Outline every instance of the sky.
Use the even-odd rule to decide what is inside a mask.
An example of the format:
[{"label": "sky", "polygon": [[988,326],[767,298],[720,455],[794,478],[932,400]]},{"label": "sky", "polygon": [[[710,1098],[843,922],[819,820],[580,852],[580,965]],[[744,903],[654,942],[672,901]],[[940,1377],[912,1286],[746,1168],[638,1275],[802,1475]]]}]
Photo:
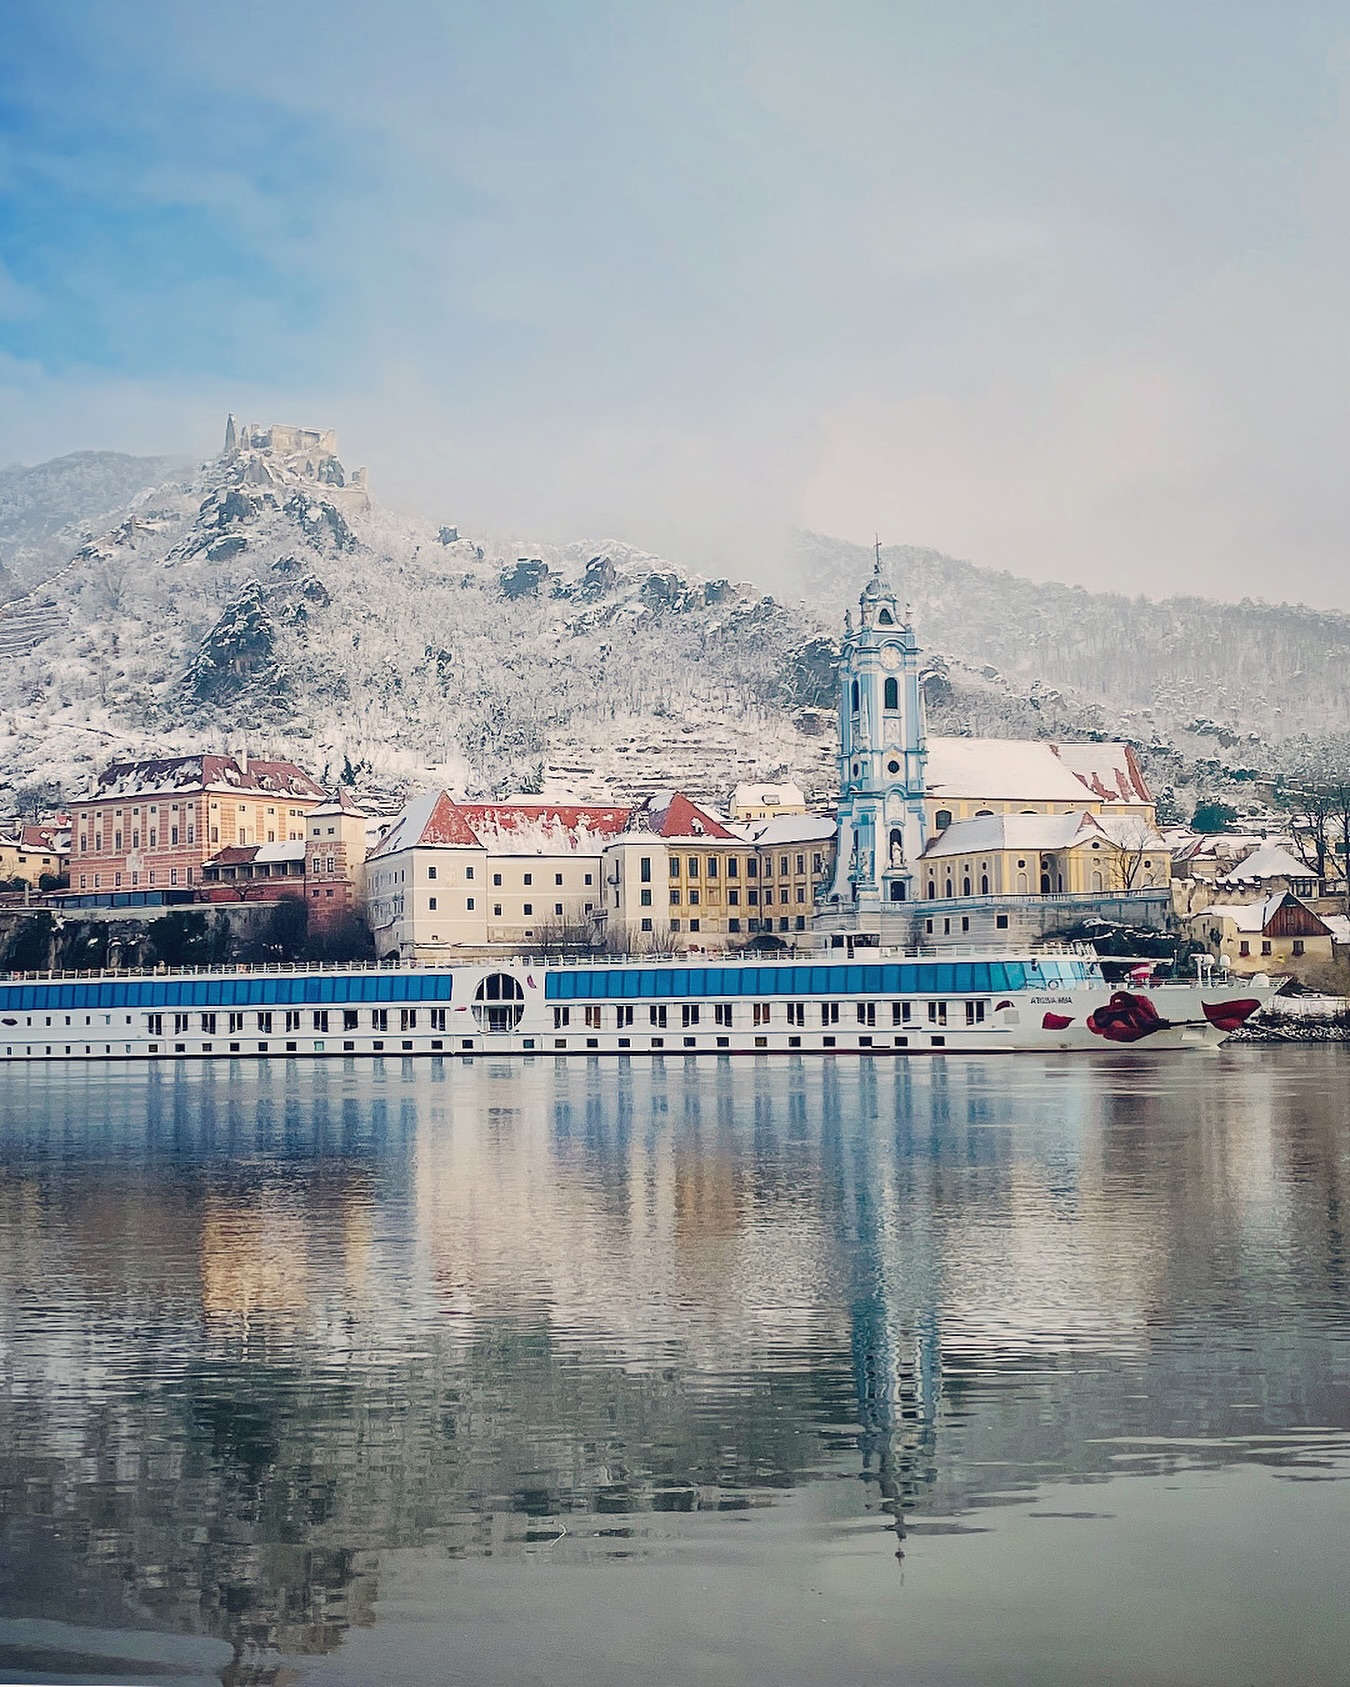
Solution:
[{"label": "sky", "polygon": [[0,68],[0,464],[95,448],[205,456],[217,448],[226,416],[336,427],[347,464],[367,463],[375,496],[430,518],[528,541],[622,538],[702,569],[782,585],[792,528],[931,548],[1024,575],[1153,596],[1180,592],[1350,608],[1350,336],[1350,13],[1332,4],[1044,3],[583,0],[182,5],[180,0],[8,0]]}]

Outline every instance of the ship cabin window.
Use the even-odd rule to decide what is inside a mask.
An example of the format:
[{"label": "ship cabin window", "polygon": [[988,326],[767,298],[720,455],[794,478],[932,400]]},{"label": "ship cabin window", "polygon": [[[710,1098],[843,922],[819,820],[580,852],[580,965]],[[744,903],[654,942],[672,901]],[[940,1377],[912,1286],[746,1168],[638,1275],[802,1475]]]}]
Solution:
[{"label": "ship cabin window", "polygon": [[947,1022],[947,1003],[943,1001],[928,1001],[927,1006],[927,1019],[929,1024],[946,1027]]}]

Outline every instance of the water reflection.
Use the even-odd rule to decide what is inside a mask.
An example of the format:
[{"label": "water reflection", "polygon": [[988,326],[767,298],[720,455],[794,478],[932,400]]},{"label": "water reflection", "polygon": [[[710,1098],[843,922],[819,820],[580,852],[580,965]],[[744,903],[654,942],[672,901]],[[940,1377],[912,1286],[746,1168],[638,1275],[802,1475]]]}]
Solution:
[{"label": "water reflection", "polygon": [[414,1062],[14,1072],[0,1101],[0,1343],[0,1611],[10,1618],[223,1637],[235,1651],[229,1682],[275,1681],[287,1656],[323,1654],[374,1617],[382,1556],[413,1547],[462,1560],[540,1554],[575,1564],[669,1552],[692,1518],[754,1511],[815,1480],[853,1479],[857,1513],[903,1555],[916,1535],[979,1527],[981,1515],[1058,1477],[1102,1483],[1123,1473],[1246,1463],[1306,1475],[1343,1469],[1350,1409],[1344,1221],[1350,1122],[1345,1054],[1333,1048],[1176,1058],[684,1063]]}]

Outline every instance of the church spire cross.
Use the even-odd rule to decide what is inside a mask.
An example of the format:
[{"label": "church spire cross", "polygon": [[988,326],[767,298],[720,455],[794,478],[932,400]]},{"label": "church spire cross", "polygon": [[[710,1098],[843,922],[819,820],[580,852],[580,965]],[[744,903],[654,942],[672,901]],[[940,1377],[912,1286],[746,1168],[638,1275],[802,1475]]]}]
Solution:
[{"label": "church spire cross", "polygon": [[875,535],[875,544],[874,577],[880,578],[881,574],[881,550],[879,534]]}]

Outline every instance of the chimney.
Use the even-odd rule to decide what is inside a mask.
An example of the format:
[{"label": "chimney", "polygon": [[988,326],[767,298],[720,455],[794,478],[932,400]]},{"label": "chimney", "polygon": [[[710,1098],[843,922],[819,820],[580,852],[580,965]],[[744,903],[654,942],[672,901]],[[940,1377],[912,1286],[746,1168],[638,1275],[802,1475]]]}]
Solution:
[{"label": "chimney", "polygon": [[237,762],[242,774],[246,777],[248,773],[249,765],[249,751],[246,743],[241,746],[236,758]]}]

